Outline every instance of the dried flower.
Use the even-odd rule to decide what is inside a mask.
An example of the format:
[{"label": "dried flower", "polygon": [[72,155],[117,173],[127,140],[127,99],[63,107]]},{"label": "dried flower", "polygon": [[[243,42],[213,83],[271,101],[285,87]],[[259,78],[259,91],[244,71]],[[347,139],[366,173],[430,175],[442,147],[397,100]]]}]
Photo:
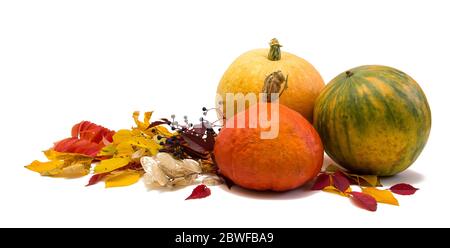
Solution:
[{"label": "dried flower", "polygon": [[145,184],[150,187],[170,187],[191,185],[202,171],[199,163],[192,159],[175,159],[170,153],[161,152],[151,157],[146,156],[141,158],[141,164],[145,171],[144,180]]}]

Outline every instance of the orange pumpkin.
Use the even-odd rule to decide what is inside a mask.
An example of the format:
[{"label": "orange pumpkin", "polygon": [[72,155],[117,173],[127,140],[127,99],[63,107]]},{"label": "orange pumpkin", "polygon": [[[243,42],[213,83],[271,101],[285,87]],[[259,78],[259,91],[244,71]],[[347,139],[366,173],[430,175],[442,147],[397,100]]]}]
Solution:
[{"label": "orange pumpkin", "polygon": [[[221,98],[223,105],[216,107],[226,106],[226,93],[254,93],[258,94],[262,91],[266,77],[273,72],[280,71],[288,79],[287,83],[288,87],[283,93],[283,97],[280,100],[281,103],[300,113],[312,123],[313,109],[315,100],[324,87],[324,82],[318,71],[307,61],[293,54],[279,50],[281,46],[275,38],[270,42],[270,49],[257,49],[246,52],[237,58],[229,67],[224,74],[217,88],[217,93]],[[223,109],[226,119],[231,118],[234,114],[243,110],[235,107],[235,112],[227,115],[226,109]]]},{"label": "orange pumpkin", "polygon": [[[215,159],[221,173],[238,185],[248,189],[259,190],[285,191],[299,187],[315,177],[320,171],[323,161],[323,147],[319,136],[311,124],[297,112],[279,103],[278,113],[279,117],[278,136],[273,139],[261,139],[261,133],[269,128],[263,128],[259,125],[253,129],[249,124],[249,113],[259,113],[262,102],[251,106],[245,111],[239,113],[227,121],[217,137],[214,150]],[[245,117],[245,128],[238,128],[238,120]],[[271,110],[275,105],[268,103],[268,120],[273,116]]]}]

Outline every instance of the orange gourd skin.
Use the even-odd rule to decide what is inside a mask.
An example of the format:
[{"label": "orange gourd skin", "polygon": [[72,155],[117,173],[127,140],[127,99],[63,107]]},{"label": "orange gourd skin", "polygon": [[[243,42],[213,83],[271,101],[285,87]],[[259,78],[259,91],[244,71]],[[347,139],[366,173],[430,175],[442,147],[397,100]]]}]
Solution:
[{"label": "orange gourd skin", "polygon": [[[249,128],[249,113],[252,108],[259,108],[260,103],[251,106],[248,110],[239,113],[227,121],[216,139],[214,154],[221,174],[228,178],[238,185],[245,188],[262,191],[264,190],[283,191],[294,189],[303,185],[315,177],[320,171],[323,161],[323,147],[319,136],[311,124],[299,113],[283,105],[279,104],[279,130],[278,137],[273,139],[260,139],[261,132],[268,129],[254,128]],[[229,127],[231,123],[237,124],[237,119],[246,116],[245,128]],[[269,104],[269,119],[270,117],[270,106]]]},{"label": "orange gourd skin", "polygon": [[[280,99],[280,103],[300,113],[312,123],[314,103],[316,99],[325,85],[321,76],[317,70],[306,60],[288,52],[281,51],[281,59],[273,62],[266,57],[270,49],[256,49],[247,52],[238,57],[228,68],[221,79],[217,88],[217,93],[225,103],[226,93],[240,93],[244,94],[253,93],[259,94],[263,87],[265,78],[271,73],[279,70],[286,76],[288,76],[288,87]],[[224,108],[223,112],[227,118],[229,117]],[[234,113],[238,113],[242,109],[235,109]],[[221,107],[218,103],[217,108]]]}]

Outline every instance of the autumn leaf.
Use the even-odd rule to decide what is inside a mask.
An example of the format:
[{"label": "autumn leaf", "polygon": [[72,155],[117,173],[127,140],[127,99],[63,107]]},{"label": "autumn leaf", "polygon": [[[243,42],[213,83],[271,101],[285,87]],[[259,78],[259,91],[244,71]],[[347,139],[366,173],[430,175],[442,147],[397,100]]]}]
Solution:
[{"label": "autumn leaf", "polygon": [[109,173],[99,173],[101,174],[96,174],[92,176],[91,177],[89,180],[88,184],[84,186],[91,186],[96,184],[106,177]]},{"label": "autumn leaf", "polygon": [[188,197],[184,200],[197,199],[204,198],[210,195],[211,193],[210,189],[206,186],[206,185],[203,184],[199,185],[195,188],[194,189],[189,197]]},{"label": "autumn leaf", "polygon": [[322,190],[326,187],[331,185],[331,180],[330,175],[323,173],[318,176],[314,184],[311,189],[312,190]]},{"label": "autumn leaf", "polygon": [[55,160],[74,161],[92,161],[93,159],[92,157],[85,155],[81,154],[71,153],[58,152],[52,149],[50,149],[43,152],[47,159],[51,160]]},{"label": "autumn leaf", "polygon": [[153,112],[145,112],[144,115],[144,119],[142,123],[139,119],[140,113],[139,111],[135,111],[133,114],[133,118],[137,126],[137,129],[144,131],[148,129],[150,125],[150,122],[149,122]]},{"label": "autumn leaf", "polygon": [[339,191],[344,192],[350,187],[350,183],[346,176],[340,171],[336,171],[332,176],[333,182],[333,184]]},{"label": "autumn leaf", "polygon": [[90,168],[93,158],[85,155],[70,153],[63,153],[55,151],[52,149],[43,152],[50,161],[46,162],[34,161],[29,165],[25,167],[39,173],[43,176],[64,177],[70,178],[79,177],[86,175],[89,173]]},{"label": "autumn leaf", "polygon": [[161,147],[159,144],[152,139],[150,139],[146,137],[137,136],[132,138],[127,143],[131,145],[140,148],[144,148],[148,150],[152,154],[156,154],[159,150]]},{"label": "autumn leaf", "polygon": [[359,179],[362,179],[369,185],[364,185],[364,182],[362,182],[359,180],[359,185],[364,186],[370,186],[375,187],[382,186],[380,182],[380,180],[378,176],[374,175],[353,175]]},{"label": "autumn leaf", "polygon": [[106,188],[128,186],[134,184],[139,181],[140,177],[141,177],[142,173],[139,172],[134,170],[122,170],[124,171],[119,171],[116,173],[111,173],[113,174],[107,176],[105,182],[105,184]]},{"label": "autumn leaf", "polygon": [[187,141],[188,146],[192,149],[200,153],[204,153],[207,152],[206,145],[206,143],[202,136],[202,135],[191,132],[186,131],[181,133],[181,136],[186,143]]},{"label": "autumn leaf", "polygon": [[401,184],[397,184],[391,187],[390,188],[391,191],[396,194],[403,195],[411,195],[415,193],[415,192],[420,189],[414,187],[411,185],[404,183],[399,183]]},{"label": "autumn leaf", "polygon": [[39,173],[43,176],[63,177],[70,178],[80,177],[89,174],[89,172],[91,161],[76,161],[70,162],[72,161],[55,160],[46,162],[42,162],[35,160],[29,165],[24,167],[38,173]]},{"label": "autumn leaf", "polygon": [[121,129],[114,134],[113,139],[113,144],[117,145],[121,143],[129,141],[133,136],[133,134],[131,130]]},{"label": "autumn leaf", "polygon": [[[321,189],[326,192],[332,193],[351,198],[358,206],[371,211],[375,211],[377,208],[377,202],[399,206],[399,202],[392,193],[403,195],[409,195],[415,193],[417,189],[408,184],[398,184],[393,186],[387,190],[376,188],[381,186],[380,177],[373,175],[364,175],[352,174],[345,170],[334,164],[330,164],[325,169],[317,178],[315,183],[311,189]],[[362,192],[352,192],[350,185],[356,185],[361,188]],[[327,177],[331,177],[331,185]],[[346,190],[342,192],[345,188]]]},{"label": "autumn leaf", "polygon": [[113,157],[117,150],[115,145],[114,147],[113,143],[102,148],[98,154],[97,152],[97,157]]},{"label": "autumn leaf", "polygon": [[100,151],[103,146],[102,144],[99,144],[91,142],[90,141],[76,138],[68,138],[60,141],[56,143],[55,144],[53,148],[55,151],[69,153],[74,153],[86,155],[91,157],[95,157],[98,152]]},{"label": "autumn leaf", "polygon": [[91,163],[90,161],[88,162],[77,162],[70,164],[70,165],[63,168],[61,170],[58,174],[54,175],[57,177],[71,178],[75,178],[85,176],[89,174],[90,170]]},{"label": "autumn leaf", "polygon": [[[162,147],[160,144],[161,140],[175,135],[176,133],[171,133],[166,127],[162,126],[156,125],[149,129],[152,112],[145,112],[143,120],[139,120],[139,112],[134,112],[132,117],[137,125],[129,130],[125,129],[115,132],[96,124],[87,121],[83,121],[73,126],[71,132],[71,137],[67,138],[55,143],[53,148],[44,152],[47,157],[50,161],[46,162],[35,161],[26,167],[45,176],[62,177],[77,177],[89,174],[92,162],[95,161],[100,161],[94,168],[94,174],[90,179],[87,185],[92,185],[102,180],[106,181],[107,187],[114,187],[124,185],[128,185],[139,179],[142,173],[142,167],[138,160],[143,156],[152,156],[159,152]],[[170,124],[170,120],[162,119],[160,124]]]},{"label": "autumn leaf", "polygon": [[92,123],[88,121],[82,121],[72,127],[72,131],[71,133],[73,138],[76,138],[89,141],[95,143],[99,144],[102,143],[104,144],[112,142],[112,136],[114,133],[114,131],[112,131],[99,125]]},{"label": "autumn leaf", "polygon": [[32,171],[39,173],[44,176],[50,176],[55,175],[59,173],[59,168],[64,165],[64,161],[60,161],[58,160],[54,161],[42,162],[35,160],[29,165],[28,165],[24,167]]},{"label": "autumn leaf", "polygon": [[100,150],[106,145],[112,142],[112,137],[115,132],[103,127],[87,121],[82,121],[72,127],[72,137],[64,139],[60,141],[55,143],[53,149],[58,152],[70,153],[74,153],[86,155],[91,157],[95,157]]},{"label": "autumn leaf", "polygon": [[159,126],[160,125],[165,125],[163,124],[169,125],[171,122],[166,119],[168,121],[163,120],[157,121],[155,121],[151,123],[150,124],[147,128],[148,129]]},{"label": "autumn leaf", "polygon": [[364,209],[371,211],[376,211],[377,209],[377,202],[375,198],[370,195],[364,193],[358,192],[352,192],[350,193],[352,201],[358,206]]},{"label": "autumn leaf", "polygon": [[114,156],[117,157],[131,157],[131,156],[135,151],[134,147],[128,142],[124,142],[119,144],[116,146],[116,152]]},{"label": "autumn leaf", "polygon": [[349,193],[353,192],[352,191],[351,187],[348,187],[345,192],[340,191],[340,190],[333,186],[326,186],[326,187],[322,189],[324,190],[322,191],[335,194],[345,197],[349,197]]},{"label": "autumn leaf", "polygon": [[332,174],[338,172],[338,171],[344,174],[349,180],[350,184],[354,185],[365,186],[377,187],[383,185],[381,185],[379,177],[375,175],[363,175],[353,174],[338,167],[338,166],[334,164],[330,164],[326,167],[325,171]]},{"label": "autumn leaf", "polygon": [[103,173],[110,172],[125,166],[129,164],[131,160],[130,158],[126,157],[122,158],[113,158],[105,160],[100,161],[100,162],[94,169],[94,173],[98,174],[99,173]]},{"label": "autumn leaf", "polygon": [[391,191],[387,190],[381,190],[374,187],[367,187],[362,189],[362,192],[371,196],[375,198],[377,202],[382,203],[394,205],[399,206],[398,200],[395,198]]}]

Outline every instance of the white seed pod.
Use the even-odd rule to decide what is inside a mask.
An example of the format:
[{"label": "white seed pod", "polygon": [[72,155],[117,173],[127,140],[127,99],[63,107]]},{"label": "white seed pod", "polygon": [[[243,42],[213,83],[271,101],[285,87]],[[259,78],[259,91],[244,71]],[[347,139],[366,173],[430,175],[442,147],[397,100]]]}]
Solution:
[{"label": "white seed pod", "polygon": [[191,174],[183,177],[179,177],[174,179],[170,182],[170,184],[172,187],[183,186],[187,186],[193,184],[198,175],[196,174]]},{"label": "white seed pod", "polygon": [[154,179],[154,181],[158,182],[160,186],[165,186],[168,184],[169,180],[165,173],[161,169],[158,165],[159,164],[154,164],[151,169],[151,173]]},{"label": "white seed pod", "polygon": [[180,160],[173,159],[173,163],[169,164],[164,163],[160,161],[159,164],[160,168],[166,173],[166,175],[172,178],[182,177],[186,175],[186,172],[182,166],[181,167],[182,163]]},{"label": "white seed pod", "polygon": [[208,186],[213,186],[220,185],[224,183],[224,180],[221,178],[215,175],[211,175],[206,177],[202,180],[202,184],[204,184]]},{"label": "white seed pod", "polygon": [[177,169],[176,160],[168,153],[162,152],[158,152],[155,157],[156,159],[159,163],[161,167],[170,171],[174,171]]},{"label": "white seed pod", "polygon": [[144,171],[148,173],[152,173],[152,169],[153,165],[157,165],[159,163],[153,158],[155,157],[143,156],[145,157],[141,157],[140,161],[142,168],[143,166]]},{"label": "white seed pod", "polygon": [[191,159],[183,159],[182,162],[182,167],[187,170],[191,172],[197,173],[201,173],[202,171],[202,170],[199,163],[195,160]]},{"label": "white seed pod", "polygon": [[150,173],[145,173],[143,176],[144,184],[148,186],[154,186],[155,182],[153,175]]}]

